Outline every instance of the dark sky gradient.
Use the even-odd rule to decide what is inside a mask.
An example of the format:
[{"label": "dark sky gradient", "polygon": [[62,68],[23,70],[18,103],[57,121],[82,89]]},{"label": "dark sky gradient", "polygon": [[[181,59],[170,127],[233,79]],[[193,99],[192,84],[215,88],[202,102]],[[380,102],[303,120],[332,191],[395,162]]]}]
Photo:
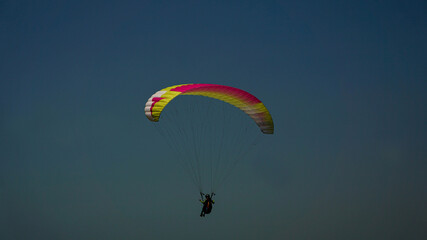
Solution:
[{"label": "dark sky gradient", "polygon": [[[130,1],[19,1],[0,1],[0,239],[311,239],[427,239],[427,146],[427,5],[426,1]],[[273,115],[276,131],[274,136],[266,136],[259,150],[251,158],[241,162],[227,186],[218,194],[215,209],[209,218],[200,219],[197,193],[178,163],[169,159],[174,153],[160,147],[161,139],[142,111],[145,102],[156,90],[179,83],[214,83],[238,87],[252,93],[262,100]]]}]

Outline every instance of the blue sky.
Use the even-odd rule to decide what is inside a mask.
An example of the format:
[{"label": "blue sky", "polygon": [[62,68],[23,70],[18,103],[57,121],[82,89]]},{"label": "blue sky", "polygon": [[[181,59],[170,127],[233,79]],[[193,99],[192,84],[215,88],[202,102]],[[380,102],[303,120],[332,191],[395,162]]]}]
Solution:
[{"label": "blue sky", "polygon": [[[363,239],[422,239],[426,237],[426,135],[427,15],[425,1],[286,1],[1,1],[0,6],[1,37],[0,52],[0,212],[0,239],[164,239],[171,236],[177,239]],[[229,183],[218,197],[213,214],[207,219],[200,220],[198,197],[179,165],[167,158],[168,150],[159,150],[160,139],[142,111],[144,103],[156,90],[179,83],[213,83],[238,87],[254,94],[264,102],[273,116],[276,133],[263,142],[262,148],[247,161],[242,161]]]}]

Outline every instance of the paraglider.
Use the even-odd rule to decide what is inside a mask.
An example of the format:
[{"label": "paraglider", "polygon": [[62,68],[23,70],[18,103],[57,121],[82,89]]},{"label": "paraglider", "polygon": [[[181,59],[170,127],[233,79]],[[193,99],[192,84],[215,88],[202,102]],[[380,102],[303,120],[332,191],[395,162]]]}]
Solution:
[{"label": "paraglider", "polygon": [[201,197],[201,199],[199,200],[203,205],[202,210],[200,216],[201,217],[205,217],[205,215],[210,213],[212,210],[213,204],[215,204],[214,200],[211,198],[216,194],[214,193],[210,194],[212,195],[200,193]]},{"label": "paraglider", "polygon": [[[228,86],[213,84],[182,84],[168,87],[154,93],[147,101],[144,109],[146,117],[153,122],[160,122],[155,124],[156,129],[163,138],[162,147],[168,145],[173,152],[172,158],[177,160],[186,171],[199,192],[211,192],[211,195],[202,195],[203,208],[201,214],[203,216],[210,213],[214,202],[212,198],[220,187],[225,183],[240,159],[242,159],[253,150],[262,135],[274,133],[274,125],[271,115],[263,103],[253,95],[243,90]],[[260,131],[255,131],[254,122]],[[236,107],[242,111],[237,111]],[[210,190],[206,189],[210,185]],[[166,108],[167,104],[171,107]]]}]

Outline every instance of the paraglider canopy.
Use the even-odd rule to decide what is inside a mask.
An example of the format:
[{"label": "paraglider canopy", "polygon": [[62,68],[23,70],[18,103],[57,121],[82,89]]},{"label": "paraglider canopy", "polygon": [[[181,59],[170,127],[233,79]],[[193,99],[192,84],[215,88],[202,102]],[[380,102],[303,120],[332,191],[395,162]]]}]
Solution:
[{"label": "paraglider canopy", "polygon": [[145,106],[145,114],[150,121],[158,121],[163,110],[171,100],[180,95],[198,95],[217,99],[228,103],[240,109],[250,116],[256,123],[264,134],[273,134],[274,130],[274,126],[272,118],[270,114],[262,102],[257,98],[251,94],[240,89],[223,85],[211,84],[184,84],[180,85],[177,85],[165,88],[152,95],[148,100]]}]

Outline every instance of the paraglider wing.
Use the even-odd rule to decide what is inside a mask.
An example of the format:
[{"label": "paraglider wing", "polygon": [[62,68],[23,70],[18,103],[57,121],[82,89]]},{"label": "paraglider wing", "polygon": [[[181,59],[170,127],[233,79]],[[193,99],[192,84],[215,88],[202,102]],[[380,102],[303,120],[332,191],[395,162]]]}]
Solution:
[{"label": "paraglider wing", "polygon": [[196,95],[208,97],[220,100],[228,103],[238,108],[243,111],[252,118],[264,134],[274,134],[274,126],[272,118],[269,112],[261,101],[250,93],[237,88],[222,85],[212,84],[183,84],[168,87],[161,90],[152,95],[148,100],[145,106],[145,114],[149,120],[156,122],[158,121],[163,110],[169,102],[179,95]]}]

